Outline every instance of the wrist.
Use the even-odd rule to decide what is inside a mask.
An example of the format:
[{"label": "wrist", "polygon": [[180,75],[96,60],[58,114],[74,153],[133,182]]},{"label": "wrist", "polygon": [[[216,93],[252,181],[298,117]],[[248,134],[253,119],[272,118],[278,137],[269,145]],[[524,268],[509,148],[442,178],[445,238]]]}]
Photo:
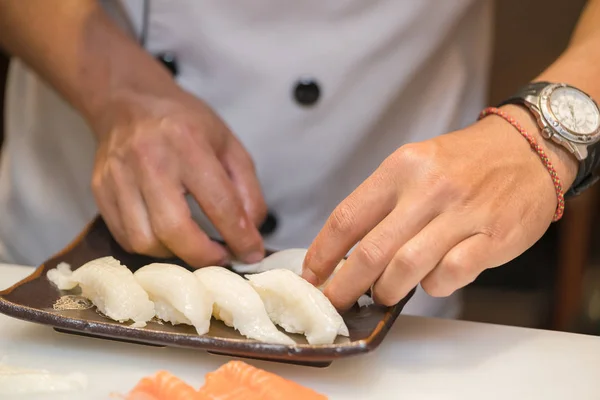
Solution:
[{"label": "wrist", "polygon": [[[527,117],[521,114],[525,119],[525,123],[518,121],[514,114],[521,115],[520,110],[505,107],[501,109],[494,107],[488,107],[481,112],[479,117],[480,121],[491,115],[499,117],[511,126],[525,139],[531,150],[528,154],[520,150],[519,151],[511,150],[511,146],[515,146],[514,135],[510,135],[505,129],[499,129],[495,119],[490,119],[487,128],[492,130],[498,138],[502,138],[500,144],[507,157],[520,164],[525,175],[535,175],[542,171],[535,170],[532,164],[526,167],[523,163],[529,164],[534,158],[538,158],[538,166],[543,165],[547,172],[547,176],[551,178],[556,196],[556,208],[552,221],[555,222],[561,219],[564,211],[565,204],[564,199],[565,195],[564,184],[556,167],[552,161],[549,152],[557,156],[559,169],[566,178],[568,185],[572,185],[574,178],[571,177],[573,164],[567,159],[564,163],[561,159],[560,151],[552,146],[543,146],[538,142],[545,137],[541,134],[542,128],[536,131],[531,124],[531,120],[527,122]],[[513,116],[508,112],[513,111]],[[543,198],[547,197],[539,193]],[[483,126],[480,128],[484,129],[487,127]],[[538,178],[534,181],[538,182]]]},{"label": "wrist", "polygon": [[148,60],[144,63],[143,72],[137,74],[133,71],[121,71],[112,78],[106,88],[97,92],[95,96],[86,103],[84,112],[98,139],[102,138],[105,133],[110,132],[113,126],[121,121],[128,122],[142,110],[149,109],[158,101],[175,97],[181,94],[182,90],[164,68],[148,55]]},{"label": "wrist", "polygon": [[[505,105],[500,108],[506,112],[516,120],[536,141],[544,150],[555,169],[561,182],[565,192],[570,188],[574,181],[578,171],[579,165],[577,158],[564,147],[542,136],[540,128],[532,113],[523,107],[516,105]],[[496,123],[504,126],[504,129],[514,129],[504,121],[497,119]]]}]

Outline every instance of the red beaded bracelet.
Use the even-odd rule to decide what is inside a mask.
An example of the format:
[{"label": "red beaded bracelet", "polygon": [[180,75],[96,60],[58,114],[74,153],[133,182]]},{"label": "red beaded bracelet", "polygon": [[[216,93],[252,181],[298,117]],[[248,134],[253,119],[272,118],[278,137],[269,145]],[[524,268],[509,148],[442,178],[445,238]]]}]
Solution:
[{"label": "red beaded bracelet", "polygon": [[515,119],[499,108],[492,107],[488,107],[481,112],[478,119],[480,120],[487,116],[493,114],[502,118],[512,125],[529,143],[531,148],[535,151],[548,171],[552,179],[558,201],[556,210],[553,219],[553,223],[561,219],[563,215],[565,206],[564,193],[560,179],[554,167],[543,149],[537,142]]}]

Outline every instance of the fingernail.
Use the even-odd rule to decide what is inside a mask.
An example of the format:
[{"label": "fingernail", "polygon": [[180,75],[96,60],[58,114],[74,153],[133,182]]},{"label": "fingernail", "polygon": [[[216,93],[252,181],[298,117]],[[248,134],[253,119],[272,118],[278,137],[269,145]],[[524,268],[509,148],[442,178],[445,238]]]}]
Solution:
[{"label": "fingernail", "polygon": [[251,264],[257,263],[261,261],[264,257],[264,254],[261,252],[253,252],[243,258],[244,262]]},{"label": "fingernail", "polygon": [[310,269],[306,268],[304,268],[302,273],[302,277],[307,281],[315,286],[319,285],[319,279]]}]

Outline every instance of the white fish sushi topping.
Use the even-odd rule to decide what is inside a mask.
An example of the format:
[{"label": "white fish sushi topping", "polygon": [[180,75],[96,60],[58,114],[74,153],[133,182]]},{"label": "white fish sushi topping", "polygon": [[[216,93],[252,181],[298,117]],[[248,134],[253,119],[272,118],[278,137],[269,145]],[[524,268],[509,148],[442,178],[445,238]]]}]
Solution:
[{"label": "white fish sushi topping", "polygon": [[213,308],[213,301],[212,296],[207,289],[193,273],[178,265],[163,263],[154,263],[145,266],[134,273],[135,279],[148,294],[155,307],[157,317],[166,322],[170,322],[174,325],[179,324],[193,325],[200,336],[209,331],[211,315]]},{"label": "white fish sushi topping", "polygon": [[214,299],[213,316],[227,325],[237,330],[246,337],[268,343],[294,345],[295,343],[290,337],[279,331],[270,319],[262,300],[247,280],[223,267],[207,267],[196,270],[194,273],[200,281],[211,293]]},{"label": "white fish sushi topping", "polygon": [[91,261],[69,274],[70,269],[64,267],[56,272],[48,271],[47,276],[59,289],[64,288],[73,288],[73,281],[81,288],[82,296],[89,299],[101,313],[116,321],[123,322],[131,320],[137,323],[145,323],[154,317],[155,313],[154,304],[150,300],[148,295],[135,279],[132,272],[113,257],[103,257]]},{"label": "white fish sushi topping", "polygon": [[307,341],[311,344],[332,344],[338,335],[348,336],[349,332],[342,318],[326,296],[317,288],[290,270],[284,269],[276,269],[265,272],[246,276],[261,298],[272,321],[283,328],[288,332],[305,334]]},{"label": "white fish sushi topping", "polygon": [[307,252],[307,249],[301,248],[292,248],[273,253],[257,263],[251,264],[233,263],[233,270],[241,274],[251,274],[260,273],[275,269],[287,269],[301,276],[303,262]]},{"label": "white fish sushi topping", "polygon": [[[308,250],[303,248],[292,248],[273,253],[257,263],[251,264],[245,264],[236,262],[232,263],[233,270],[241,274],[255,274],[277,269],[286,269],[291,271],[300,276],[302,275],[302,269],[304,260]],[[345,259],[342,259],[338,264],[335,269],[328,279],[318,289],[323,290],[333,277],[338,270],[343,266]]]}]

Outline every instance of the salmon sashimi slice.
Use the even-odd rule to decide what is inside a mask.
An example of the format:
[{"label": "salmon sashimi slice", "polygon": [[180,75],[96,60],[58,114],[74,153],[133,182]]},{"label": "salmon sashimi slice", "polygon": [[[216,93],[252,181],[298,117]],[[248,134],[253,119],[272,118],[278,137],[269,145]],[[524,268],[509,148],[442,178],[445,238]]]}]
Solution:
[{"label": "salmon sashimi slice", "polygon": [[166,371],[159,371],[154,376],[142,378],[126,397],[120,397],[125,400],[327,400],[327,397],[313,390],[269,372],[252,366],[241,361],[230,361],[215,371],[206,374],[205,383],[198,391],[180,379]]},{"label": "salmon sashimi slice", "polygon": [[204,385],[199,389],[197,400],[263,400],[253,389],[234,380],[229,376],[223,373],[218,373],[216,371],[211,373],[207,374]]},{"label": "salmon sashimi slice", "polygon": [[[206,375],[206,384],[200,389],[199,393],[204,395],[221,394],[225,395],[231,393],[230,397],[207,397],[211,400],[233,400],[244,399],[252,400],[256,399],[267,400],[294,400],[298,399],[307,400],[327,400],[327,397],[303,386],[274,374],[252,366],[240,361],[230,361],[215,371]],[[250,389],[248,393],[255,393],[255,397],[244,397],[241,392],[237,398],[233,396],[233,389],[237,387],[244,387]]]},{"label": "salmon sashimi slice", "polygon": [[166,371],[159,371],[152,377],[144,377],[131,391],[125,400],[196,400],[198,397],[198,393],[194,388],[175,376]]}]

